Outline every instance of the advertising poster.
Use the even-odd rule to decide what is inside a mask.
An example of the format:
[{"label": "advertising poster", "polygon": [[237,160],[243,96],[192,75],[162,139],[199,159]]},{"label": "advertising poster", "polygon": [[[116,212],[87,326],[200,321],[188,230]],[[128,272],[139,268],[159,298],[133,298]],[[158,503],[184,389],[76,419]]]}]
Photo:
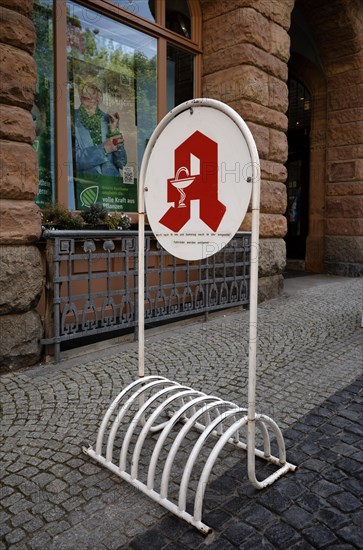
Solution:
[{"label": "advertising poster", "polygon": [[34,104],[31,112],[35,127],[36,135],[33,145],[38,157],[39,177],[39,186],[38,193],[35,199],[36,204],[41,208],[52,202],[52,190],[51,153],[51,139],[52,133],[50,121],[50,94],[51,86],[49,81],[43,75],[38,75],[37,87],[37,91]]},{"label": "advertising poster", "polygon": [[70,59],[69,64],[72,96],[71,103],[71,119],[72,129],[75,202],[76,209],[84,210],[96,203],[102,205],[111,212],[137,212],[137,138],[135,88],[134,78],[129,74],[123,74],[90,62],[77,59]]}]

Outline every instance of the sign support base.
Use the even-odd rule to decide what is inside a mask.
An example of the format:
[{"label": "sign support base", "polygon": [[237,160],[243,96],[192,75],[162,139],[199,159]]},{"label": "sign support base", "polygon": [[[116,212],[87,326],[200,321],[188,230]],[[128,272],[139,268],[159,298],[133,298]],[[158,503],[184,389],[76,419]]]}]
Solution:
[{"label": "sign support base", "polygon": [[[202,514],[205,491],[214,465],[224,447],[229,444],[244,451],[248,449],[248,410],[228,401],[203,393],[160,376],[147,376],[127,386],[115,399],[106,413],[98,433],[96,448],[84,447],[83,451],[99,463],[140,490],[169,511],[192,525],[206,536],[212,529],[202,521]],[[287,462],[283,437],[276,423],[266,415],[256,414],[254,422],[262,437],[262,449],[251,448],[254,465],[256,457],[266,460],[278,468],[262,481],[257,481],[254,469],[248,468],[249,481],[258,489],[266,487],[288,472],[296,470],[296,466]],[[192,429],[202,433],[197,439],[187,459],[182,474],[176,503],[169,495],[175,469],[180,478],[180,471],[174,467],[178,453],[184,452]],[[194,495],[193,513],[187,510],[187,494],[192,492],[189,485],[193,469],[197,463],[199,468],[204,464]],[[270,433],[274,436],[278,447],[278,457],[271,455],[270,442]],[[147,462],[142,471],[147,471],[146,482],[139,479],[140,461]],[[124,430],[121,449],[115,450],[116,439],[119,431]],[[211,438],[217,440],[210,451],[206,446]],[[164,463],[161,479],[158,467],[161,459]],[[153,450],[146,449],[151,438]],[[155,432],[160,433],[155,444]],[[247,427],[247,438],[242,435]],[[143,406],[136,407],[142,400]],[[169,418],[159,423],[165,417]]]},{"label": "sign support base", "polygon": [[[206,536],[212,529],[201,521],[205,491],[213,466],[225,446],[229,444],[247,452],[248,479],[258,490],[270,485],[287,472],[296,470],[296,466],[287,462],[284,440],[278,425],[268,416],[255,412],[256,382],[257,316],[260,181],[258,152],[252,136],[246,124],[236,112],[225,104],[212,99],[202,98],[185,102],[168,113],[156,128],[147,145],[140,172],[138,209],[139,215],[138,312],[139,326],[139,378],[121,391],[111,404],[100,425],[95,450],[90,446],[82,447],[85,453],[123,479],[127,481],[174,514],[194,526]],[[250,175],[244,179],[246,186],[252,182],[252,221],[250,287],[249,353],[248,360],[248,408],[242,408],[234,403],[204,393],[160,376],[144,376],[144,260],[145,192],[152,192],[145,186],[148,163],[157,140],[165,128],[182,112],[205,107],[224,113],[234,124],[243,136],[249,155],[249,162],[242,168]],[[178,454],[183,449],[182,461],[184,465],[176,501],[170,495],[172,469]],[[276,470],[260,482],[256,476],[256,456],[276,466]],[[193,511],[187,509],[187,494],[189,490],[193,468],[201,469],[194,497]],[[185,460],[185,446],[189,444],[191,435],[195,429],[201,433]],[[140,465],[147,460],[147,478],[139,479]],[[278,456],[271,456],[271,433],[277,444]],[[256,430],[262,439],[262,449],[256,449]],[[177,177],[173,181],[182,190],[181,178]],[[208,446],[211,439],[217,441],[208,453]],[[164,461],[159,484],[160,464]]]}]

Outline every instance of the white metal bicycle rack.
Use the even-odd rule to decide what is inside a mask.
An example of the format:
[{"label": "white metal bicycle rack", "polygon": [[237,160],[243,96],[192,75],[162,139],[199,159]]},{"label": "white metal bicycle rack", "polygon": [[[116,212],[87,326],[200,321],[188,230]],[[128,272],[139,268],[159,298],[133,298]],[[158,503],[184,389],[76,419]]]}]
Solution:
[{"label": "white metal bicycle rack", "polygon": [[[256,380],[258,260],[260,184],[259,175],[259,159],[254,140],[246,124],[235,111],[219,101],[203,98],[185,102],[168,113],[155,130],[148,143],[141,167],[139,183],[139,245],[138,264],[139,274],[144,273],[144,237],[145,215],[144,198],[146,169],[152,150],[159,135],[174,117],[183,111],[200,106],[208,106],[222,111],[234,121],[246,140],[252,160],[252,246],[254,253],[250,274],[249,361],[248,372],[248,408],[241,408],[236,404],[204,393],[157,375],[145,376],[144,361],[144,278],[139,275],[138,302],[139,334],[139,378],[123,389],[110,405],[99,428],[96,447],[84,447],[83,451],[108,469],[140,490],[172,513],[190,523],[203,533],[208,534],[212,529],[202,521],[203,501],[206,488],[213,466],[223,449],[228,443],[247,452],[247,467],[249,480],[256,489],[264,488],[289,471],[294,471],[297,467],[287,462],[283,436],[277,424],[268,416],[256,413],[255,406]],[[184,454],[192,430],[201,432],[190,450],[179,482],[178,497],[174,500],[170,495],[170,486],[175,470],[174,466],[178,452],[183,446]],[[192,472],[197,463],[201,472],[194,495],[194,504],[192,512],[187,509],[187,497]],[[261,481],[256,478],[256,457],[264,459],[277,467],[274,472]],[[275,436],[278,448],[278,457],[272,456],[270,448],[270,432]],[[148,463],[146,479],[140,480],[139,473],[141,460]],[[261,432],[263,444],[262,450],[256,448],[256,428]],[[205,457],[206,443],[212,439],[217,440]],[[164,465],[160,474],[160,462]],[[204,466],[199,465],[204,459]],[[165,456],[161,459],[162,451]]]}]

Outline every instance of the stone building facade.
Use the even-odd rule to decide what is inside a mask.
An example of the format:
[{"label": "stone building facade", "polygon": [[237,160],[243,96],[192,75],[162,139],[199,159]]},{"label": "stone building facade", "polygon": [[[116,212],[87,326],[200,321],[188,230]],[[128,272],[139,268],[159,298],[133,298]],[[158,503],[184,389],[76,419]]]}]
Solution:
[{"label": "stone building facade", "polygon": [[[309,142],[309,190],[306,214],[308,227],[302,264],[306,271],[359,276],[363,275],[363,91],[363,7],[359,0],[200,0],[202,19],[202,95],[223,101],[235,109],[245,120],[253,133],[260,154],[262,183],[260,233],[261,237],[260,299],[269,298],[282,290],[286,256],[285,238],[288,231],[286,182],[289,151],[288,80],[295,77],[309,91],[311,103],[311,120]],[[1,176],[0,187],[0,363],[8,369],[35,364],[41,357],[42,322],[36,307],[45,282],[44,265],[37,243],[41,233],[40,212],[33,200],[38,190],[37,158],[32,145],[34,131],[31,110],[34,99],[37,67],[32,56],[37,36],[32,21],[33,0],[0,0],[0,52],[1,68],[0,103]],[[242,229],[249,229],[250,214],[247,214]]]},{"label": "stone building facade", "polygon": [[36,153],[32,147],[35,134],[31,111],[33,105],[36,82],[36,65],[32,56],[36,40],[35,30],[31,19],[33,7],[33,0],[8,0],[0,2],[0,68],[1,72],[0,95],[0,159],[1,165],[0,196],[0,363],[6,366],[22,367],[36,363],[39,359],[41,352],[39,342],[42,332],[42,323],[36,308],[44,282],[43,266],[40,252],[37,245],[41,232],[41,220],[38,206],[33,202],[38,189],[38,170]]}]

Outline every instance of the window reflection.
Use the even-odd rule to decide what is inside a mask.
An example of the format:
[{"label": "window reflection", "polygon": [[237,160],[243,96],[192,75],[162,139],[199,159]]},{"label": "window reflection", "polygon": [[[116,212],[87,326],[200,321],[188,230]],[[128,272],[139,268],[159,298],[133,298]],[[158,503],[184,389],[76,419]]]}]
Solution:
[{"label": "window reflection", "polygon": [[189,7],[187,0],[166,0],[166,27],[171,30],[187,38],[191,38],[191,19]]},{"label": "window reflection", "polygon": [[156,39],[68,1],[67,44],[69,94],[69,157],[73,159],[73,168],[70,178],[74,200],[68,205],[77,209],[88,209],[93,203],[101,204],[110,211],[136,211],[138,170],[146,144],[156,124]]},{"label": "window reflection", "polygon": [[155,21],[155,0],[116,0],[111,2],[118,7],[126,10],[131,13],[152,21]]},{"label": "window reflection", "polygon": [[37,42],[34,57],[37,63],[37,78],[36,91],[32,115],[36,132],[36,137],[33,146],[37,153],[39,170],[39,189],[38,194],[35,198],[35,202],[41,207],[51,202],[54,195],[54,105],[53,99],[54,95],[53,29],[52,0],[37,0],[33,14],[33,20],[37,35]]},{"label": "window reflection", "polygon": [[167,109],[169,110],[183,102],[193,98],[194,84],[194,72],[193,68],[194,64],[194,55],[179,48],[169,45],[168,44],[167,51]]}]

